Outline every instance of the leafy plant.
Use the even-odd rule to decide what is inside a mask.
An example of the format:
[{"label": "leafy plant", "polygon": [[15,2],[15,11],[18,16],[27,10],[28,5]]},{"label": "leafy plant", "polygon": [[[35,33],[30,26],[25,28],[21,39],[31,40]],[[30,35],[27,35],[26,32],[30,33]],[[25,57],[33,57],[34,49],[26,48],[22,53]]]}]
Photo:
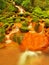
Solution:
[{"label": "leafy plant", "polygon": [[0,42],[4,42],[3,41],[5,38],[5,29],[2,27],[0,27]]},{"label": "leafy plant", "polygon": [[32,13],[34,16],[41,18],[48,18],[49,16],[47,12],[47,11],[42,10],[40,7],[35,7]]},{"label": "leafy plant", "polygon": [[23,35],[17,35],[15,33],[12,39],[14,42],[18,42],[20,44],[23,38]]},{"label": "leafy plant", "polygon": [[15,8],[13,4],[9,4],[8,9],[9,12],[18,12],[18,8]]},{"label": "leafy plant", "polygon": [[16,4],[21,5],[21,3],[25,0],[14,0]]},{"label": "leafy plant", "polygon": [[45,19],[45,27],[48,28],[49,26],[49,19]]},{"label": "leafy plant", "polygon": [[6,4],[5,0],[0,0],[0,8],[1,10],[5,8],[6,6]]},{"label": "leafy plant", "polygon": [[30,0],[24,0],[21,5],[26,9],[24,10],[26,10],[30,12],[32,12],[32,10],[33,8]]}]

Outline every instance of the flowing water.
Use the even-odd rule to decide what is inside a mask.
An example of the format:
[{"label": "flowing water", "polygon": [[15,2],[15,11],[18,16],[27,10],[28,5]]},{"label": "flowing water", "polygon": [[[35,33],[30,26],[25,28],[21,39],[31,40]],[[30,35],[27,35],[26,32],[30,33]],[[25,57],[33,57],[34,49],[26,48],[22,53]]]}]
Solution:
[{"label": "flowing water", "polygon": [[15,2],[13,2],[13,4],[15,7],[19,9],[19,13],[22,13],[22,15],[25,11],[21,6],[15,5]]},{"label": "flowing water", "polygon": [[49,54],[48,53],[38,52],[28,52],[27,50],[27,53],[25,52],[22,54],[20,58],[21,58],[18,65],[49,65]]}]

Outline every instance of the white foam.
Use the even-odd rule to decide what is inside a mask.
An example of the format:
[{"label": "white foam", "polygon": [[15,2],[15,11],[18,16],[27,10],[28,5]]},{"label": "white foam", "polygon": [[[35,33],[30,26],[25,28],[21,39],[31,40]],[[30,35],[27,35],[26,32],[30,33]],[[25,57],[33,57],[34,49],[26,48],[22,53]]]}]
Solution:
[{"label": "white foam", "polygon": [[35,57],[33,56],[37,57],[39,55],[37,53],[41,54],[41,51],[34,52],[30,51],[26,51],[22,53],[20,57],[19,64],[17,65],[24,65],[26,60],[28,56],[32,56]]}]

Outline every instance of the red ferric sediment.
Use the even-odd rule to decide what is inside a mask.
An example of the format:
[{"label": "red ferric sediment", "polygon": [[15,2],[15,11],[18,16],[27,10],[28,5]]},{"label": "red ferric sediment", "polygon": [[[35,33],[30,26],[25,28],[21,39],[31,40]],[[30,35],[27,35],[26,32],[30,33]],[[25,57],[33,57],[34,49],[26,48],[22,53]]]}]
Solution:
[{"label": "red ferric sediment", "polygon": [[39,50],[44,50],[47,46],[48,48],[49,43],[48,45],[48,40],[46,36],[44,34],[34,33],[29,32],[27,33],[26,33],[24,37],[20,46],[20,47],[22,51],[26,50],[30,50],[34,51]]}]

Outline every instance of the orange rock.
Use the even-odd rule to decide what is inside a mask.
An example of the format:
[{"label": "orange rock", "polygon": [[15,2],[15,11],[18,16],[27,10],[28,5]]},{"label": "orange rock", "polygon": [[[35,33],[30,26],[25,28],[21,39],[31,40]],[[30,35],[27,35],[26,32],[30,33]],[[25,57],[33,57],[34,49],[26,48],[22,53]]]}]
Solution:
[{"label": "orange rock", "polygon": [[20,46],[21,50],[28,50],[37,51],[35,50],[39,51],[37,50],[42,50],[47,47],[48,47],[49,43],[48,45],[48,40],[46,36],[44,34],[34,33],[29,32],[27,33],[26,33],[22,42]]}]

